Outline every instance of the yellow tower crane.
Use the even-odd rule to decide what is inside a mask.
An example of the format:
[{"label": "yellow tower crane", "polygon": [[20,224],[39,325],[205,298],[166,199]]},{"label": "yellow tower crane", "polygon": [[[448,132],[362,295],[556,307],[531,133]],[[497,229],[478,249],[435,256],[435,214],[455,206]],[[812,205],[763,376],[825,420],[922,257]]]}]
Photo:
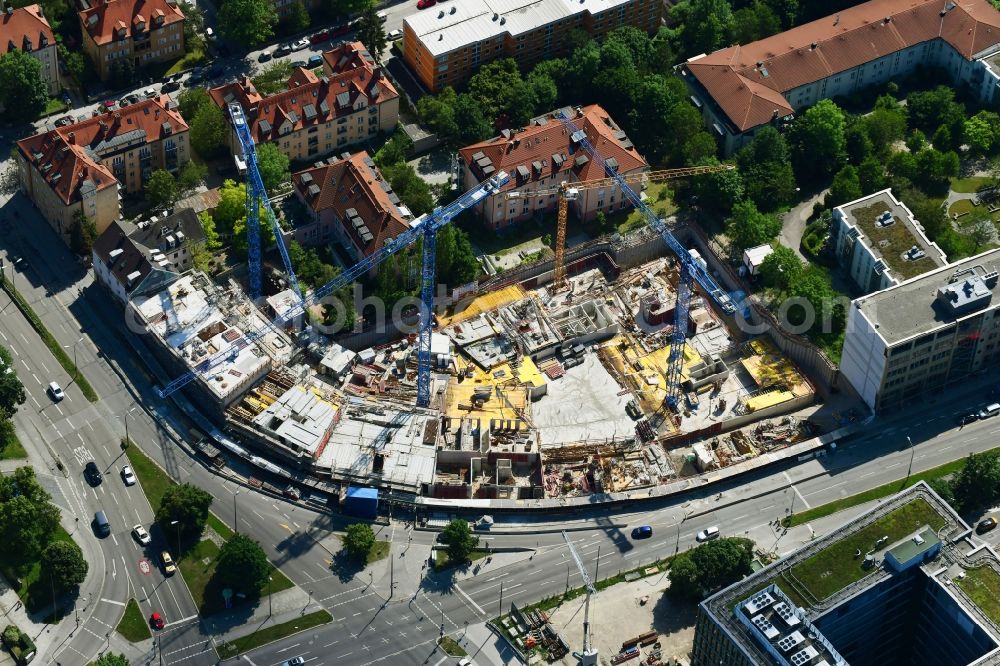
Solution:
[{"label": "yellow tower crane", "polygon": [[[514,190],[506,194],[507,199],[550,196],[558,193],[557,232],[554,251],[555,255],[552,289],[556,290],[562,287],[565,281],[565,246],[568,211],[568,201],[577,199],[581,191],[610,187],[617,188],[617,183],[612,177],[585,181],[575,182],[564,181],[555,187],[529,191]],[[630,175],[623,177],[630,185],[635,184],[643,188],[650,183],[655,183],[693,176],[709,174],[734,169],[733,165],[724,164],[720,165],[689,167],[650,171]]]}]

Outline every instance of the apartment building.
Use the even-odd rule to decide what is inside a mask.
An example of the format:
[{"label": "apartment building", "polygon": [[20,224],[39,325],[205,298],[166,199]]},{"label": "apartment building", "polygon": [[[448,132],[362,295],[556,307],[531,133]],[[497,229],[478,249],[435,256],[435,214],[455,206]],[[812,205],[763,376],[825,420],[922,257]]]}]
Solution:
[{"label": "apartment building", "polygon": [[152,63],[174,60],[183,56],[185,52],[183,29],[184,18],[176,0],[93,0],[93,4],[78,13],[82,33],[84,50],[95,64],[100,78],[105,81],[112,74],[115,63],[128,58],[136,68]]},{"label": "apartment building", "polygon": [[715,593],[699,604],[691,660],[692,666],[830,666],[893,664],[912,666],[994,666],[1000,662],[1000,631],[994,597],[982,590],[993,589],[1000,579],[1000,560],[990,545],[980,540],[958,514],[922,480],[782,558]]},{"label": "apartment building", "polygon": [[21,189],[33,202],[50,225],[68,241],[75,215],[78,210],[95,221],[99,235],[120,215],[120,191],[128,193],[140,192],[145,181],[155,169],[164,169],[174,172],[190,158],[188,127],[178,112],[169,108],[169,97],[161,96],[17,141],[17,159]]},{"label": "apartment building", "polygon": [[709,125],[721,139],[727,155],[749,142],[761,126],[787,121],[798,111],[824,99],[842,96],[910,74],[918,66],[936,66],[947,71],[955,85],[966,85],[984,105],[1000,107],[1000,13],[986,0],[872,0],[770,37],[694,57],[677,67]]},{"label": "apartment building", "polygon": [[125,305],[132,297],[157,293],[193,267],[193,247],[205,243],[205,233],[197,216],[192,209],[182,209],[170,215],[145,221],[135,225],[123,220],[115,220],[96,241],[92,250],[92,265],[96,280],[108,289],[119,304]]},{"label": "apartment building", "polygon": [[947,264],[946,255],[937,244],[928,239],[922,227],[907,207],[893,196],[891,189],[886,189],[834,208],[832,214],[831,239],[838,261],[860,293],[870,293],[897,285],[903,281]]},{"label": "apartment building", "polygon": [[[5,9],[0,20],[0,56],[19,49],[33,55],[41,64],[41,73],[50,95],[56,95],[61,89],[56,41],[51,28],[43,13],[41,5],[34,4],[15,9],[9,6]],[[0,112],[4,108],[0,104]]]},{"label": "apartment building", "polygon": [[[361,42],[343,43],[324,55],[324,75],[319,77],[306,68],[296,68],[288,82],[288,90],[263,98],[247,77],[210,90],[211,98],[225,111],[230,103],[237,102],[242,105],[257,144],[273,143],[294,162],[309,161],[342,150],[347,146],[372,139],[380,133],[390,133],[397,125],[399,114],[399,94]],[[231,135],[231,149],[235,156],[242,152],[234,130]]]},{"label": "apartment building", "polygon": [[850,304],[840,371],[870,408],[881,411],[903,406],[925,392],[940,392],[946,385],[964,381],[975,373],[992,368],[1000,359],[1000,300],[993,302],[1000,274],[1000,250],[992,250],[940,268],[890,288],[857,299]]},{"label": "apartment building", "polygon": [[[459,149],[463,189],[470,189],[500,171],[506,171],[510,176],[508,183],[475,208],[486,226],[496,230],[557,210],[558,195],[533,196],[532,191],[557,189],[562,182],[576,182],[605,178],[606,174],[600,164],[591,160],[581,146],[579,137],[571,134],[552,112],[532,120],[526,128],[506,130],[497,137]],[[577,127],[605,158],[609,165],[623,175],[633,175],[648,170],[648,165],[624,132],[599,104],[567,111]],[[576,199],[570,202],[570,208],[579,220],[592,220],[600,210],[608,215],[628,209],[631,205],[615,185],[605,188],[580,191]]]},{"label": "apartment building", "polygon": [[597,38],[620,26],[629,25],[651,33],[659,27],[662,7],[660,0],[463,0],[459,2],[445,3],[416,13],[403,20],[404,61],[429,91],[435,93],[447,86],[460,87],[484,64],[506,57],[514,58],[523,70],[542,60],[565,55],[567,51],[567,36],[575,29],[583,30]]},{"label": "apartment building", "polygon": [[412,214],[400,201],[367,152],[362,151],[354,154],[345,153],[338,158],[330,158],[308,169],[295,173],[292,178],[296,195],[309,213],[307,221],[296,226],[293,232],[294,239],[304,245],[323,245],[335,241],[355,263],[376,252],[388,241],[407,230]]}]

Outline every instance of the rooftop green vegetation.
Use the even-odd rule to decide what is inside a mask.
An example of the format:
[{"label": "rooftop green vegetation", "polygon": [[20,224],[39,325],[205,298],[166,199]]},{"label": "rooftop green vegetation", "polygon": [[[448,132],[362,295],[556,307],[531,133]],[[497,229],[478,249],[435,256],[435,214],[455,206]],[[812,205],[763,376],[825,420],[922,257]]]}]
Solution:
[{"label": "rooftop green vegetation", "polygon": [[967,569],[965,577],[955,581],[964,593],[995,623],[1000,623],[1000,575],[988,565],[973,569]]},{"label": "rooftop green vegetation", "polygon": [[868,552],[879,538],[887,535],[890,544],[902,539],[926,524],[936,531],[945,524],[945,519],[924,498],[917,498],[883,516],[857,532],[835,542],[792,568],[789,573],[796,584],[815,601],[822,601],[849,585],[865,577],[871,571],[863,567],[863,557],[856,557],[856,551]]},{"label": "rooftop green vegetation", "polygon": [[[872,248],[880,254],[891,270],[905,280],[921,274],[934,268],[935,264],[928,256],[914,261],[905,260],[901,255],[916,244],[916,238],[898,216],[894,216],[895,223],[888,226],[877,226],[876,219],[884,212],[890,210],[886,202],[878,201],[869,206],[852,208],[849,212],[870,242]],[[889,241],[883,247],[881,241]]]}]

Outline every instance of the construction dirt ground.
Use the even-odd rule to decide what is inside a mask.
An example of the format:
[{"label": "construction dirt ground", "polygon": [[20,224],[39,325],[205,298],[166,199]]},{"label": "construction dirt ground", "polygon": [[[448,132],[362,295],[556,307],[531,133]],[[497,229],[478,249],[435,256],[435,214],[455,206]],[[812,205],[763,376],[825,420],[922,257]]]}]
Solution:
[{"label": "construction dirt ground", "polygon": [[[620,652],[623,642],[650,631],[656,631],[664,662],[675,656],[687,658],[692,649],[697,608],[693,603],[676,603],[663,593],[669,586],[666,571],[634,581],[621,583],[600,591],[591,601],[591,633],[594,647],[600,652],[599,664],[610,664],[612,658]],[[585,596],[580,596],[551,611],[550,623],[569,644],[572,651],[555,664],[575,665],[579,660],[572,655],[582,651]],[[654,647],[642,647],[642,663]]]}]

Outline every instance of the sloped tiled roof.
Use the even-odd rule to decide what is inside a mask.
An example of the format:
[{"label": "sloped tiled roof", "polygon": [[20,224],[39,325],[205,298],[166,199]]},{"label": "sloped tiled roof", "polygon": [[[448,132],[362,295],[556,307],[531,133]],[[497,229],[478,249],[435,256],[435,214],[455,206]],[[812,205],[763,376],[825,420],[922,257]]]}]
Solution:
[{"label": "sloped tiled roof", "polygon": [[[208,92],[215,103],[224,109],[229,102],[238,101],[243,107],[249,121],[255,141],[266,142],[279,138],[281,125],[288,121],[293,132],[309,126],[328,122],[332,119],[355,112],[354,106],[360,97],[364,97],[366,106],[377,105],[397,97],[398,92],[377,66],[361,42],[343,44],[323,55],[334,71],[331,77],[317,77],[310,71],[298,67],[289,79],[287,90],[262,98],[247,78],[212,89]],[[312,109],[307,113],[306,107],[311,105]]]},{"label": "sloped tiled roof", "polygon": [[985,0],[874,0],[743,46],[737,45],[689,60],[684,65],[741,131],[769,122],[777,111],[780,117],[793,112],[782,93],[856,67],[914,45],[940,37],[968,60],[1000,43],[1000,13]]},{"label": "sloped tiled roof", "polygon": [[[462,148],[459,152],[461,158],[481,182],[500,170],[510,174],[509,182],[503,188],[504,192],[547,177],[559,172],[572,172],[575,181],[598,179],[606,177],[603,168],[595,160],[579,159],[587,154],[573,142],[569,131],[550,113],[535,119],[524,129],[507,132],[491,139]],[[591,144],[608,160],[616,160],[622,174],[649,167],[623,132],[613,121],[604,109],[598,105],[589,105],[572,120],[586,135]]]},{"label": "sloped tiled roof", "polygon": [[22,155],[42,172],[46,181],[64,203],[69,204],[80,199],[80,189],[94,186],[98,191],[117,183],[111,171],[101,164],[101,157],[126,144],[142,145],[162,140],[168,136],[188,131],[188,127],[178,112],[167,108],[170,102],[167,95],[144,101],[73,124],[20,140],[16,143]]},{"label": "sloped tiled roof", "polygon": [[0,16],[0,55],[16,50],[34,51],[56,43],[50,26],[43,14],[41,6],[37,4],[33,4],[17,9],[6,9]]},{"label": "sloped tiled roof", "polygon": [[[152,270],[152,265],[146,255],[136,243],[129,238],[124,227],[127,223],[115,220],[109,226],[94,243],[93,252],[97,260],[109,267],[110,273],[125,289],[128,294],[143,281]],[[137,278],[130,283],[127,276],[138,273]],[[111,253],[121,249],[113,258]]]},{"label": "sloped tiled roof", "polygon": [[[398,200],[367,153],[362,151],[340,159],[334,158],[293,175],[293,182],[300,195],[310,208],[318,213],[327,210],[332,210],[356,245],[368,256],[382,247],[386,242],[407,230],[409,226],[396,204]],[[357,218],[365,227],[355,226],[350,220]],[[367,239],[362,236],[366,227],[372,238]]]},{"label": "sloped tiled roof", "polygon": [[134,37],[139,34],[164,27],[185,19],[175,0],[93,0],[92,6],[79,12],[80,25],[94,40],[99,45],[110,43],[116,39],[119,30],[124,30],[124,37]]}]

